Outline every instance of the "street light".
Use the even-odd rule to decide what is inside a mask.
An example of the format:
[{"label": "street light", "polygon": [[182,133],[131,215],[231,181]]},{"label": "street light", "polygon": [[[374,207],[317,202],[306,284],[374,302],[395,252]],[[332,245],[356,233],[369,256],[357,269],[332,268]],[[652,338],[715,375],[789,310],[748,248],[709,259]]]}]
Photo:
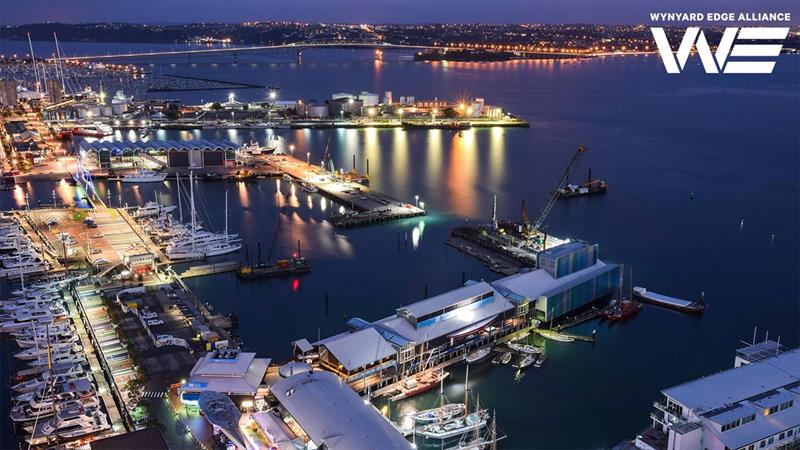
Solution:
[{"label": "street light", "polygon": [[232,92],[230,92],[228,96],[229,103],[233,103],[235,98],[235,94]]},{"label": "street light", "polygon": [[295,145],[294,144],[290,144],[289,147],[290,152],[292,155],[295,148]]},{"label": "street light", "polygon": [[418,207],[419,207],[419,195],[415,195],[414,198],[415,196],[415,206]]}]

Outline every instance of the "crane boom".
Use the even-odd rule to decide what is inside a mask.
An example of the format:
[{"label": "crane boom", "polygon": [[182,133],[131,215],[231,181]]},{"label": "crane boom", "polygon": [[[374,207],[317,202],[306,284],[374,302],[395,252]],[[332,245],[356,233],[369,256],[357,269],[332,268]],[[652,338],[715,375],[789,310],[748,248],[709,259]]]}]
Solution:
[{"label": "crane boom", "polygon": [[584,145],[580,144],[565,170],[556,184],[555,189],[551,192],[543,206],[536,220],[531,227],[531,231],[534,233],[540,229],[551,210],[557,201],[560,194],[560,190],[564,187],[570,178],[583,154],[586,150]]}]

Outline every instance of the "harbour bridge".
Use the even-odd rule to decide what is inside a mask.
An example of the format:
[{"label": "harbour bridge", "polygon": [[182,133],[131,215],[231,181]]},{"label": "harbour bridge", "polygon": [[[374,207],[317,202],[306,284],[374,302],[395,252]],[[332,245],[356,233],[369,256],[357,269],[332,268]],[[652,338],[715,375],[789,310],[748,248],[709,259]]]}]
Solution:
[{"label": "harbour bridge", "polygon": [[[190,58],[195,57],[226,55],[232,55],[235,61],[238,55],[285,50],[296,50],[298,63],[302,61],[302,53],[304,49],[315,48],[328,48],[375,49],[380,58],[384,50],[431,50],[448,51],[476,49],[468,47],[435,46],[427,45],[394,44],[383,42],[355,42],[338,41],[334,42],[303,42],[274,45],[227,47],[140,52],[97,55],[75,56],[62,56],[61,60],[74,61],[98,61],[140,59],[163,58],[186,56]],[[545,57],[556,58],[589,56],[574,53],[519,49],[502,49],[492,50],[480,49],[489,52],[511,52],[529,57]]]}]

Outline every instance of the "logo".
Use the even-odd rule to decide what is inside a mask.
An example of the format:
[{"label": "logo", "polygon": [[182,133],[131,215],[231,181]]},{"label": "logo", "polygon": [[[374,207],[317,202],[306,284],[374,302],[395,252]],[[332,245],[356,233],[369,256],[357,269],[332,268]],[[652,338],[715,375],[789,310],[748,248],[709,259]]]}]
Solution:
[{"label": "logo", "polygon": [[777,57],[781,52],[782,44],[770,43],[756,43],[760,41],[782,41],[788,36],[789,27],[732,27],[726,28],[714,54],[711,50],[704,33],[699,27],[688,27],[677,51],[674,54],[663,27],[652,27],[651,30],[667,72],[671,74],[678,74],[684,68],[692,49],[696,49],[706,73],[745,74],[770,74],[773,70],[776,61],[758,60],[728,60],[729,57],[740,58],[754,58]]}]

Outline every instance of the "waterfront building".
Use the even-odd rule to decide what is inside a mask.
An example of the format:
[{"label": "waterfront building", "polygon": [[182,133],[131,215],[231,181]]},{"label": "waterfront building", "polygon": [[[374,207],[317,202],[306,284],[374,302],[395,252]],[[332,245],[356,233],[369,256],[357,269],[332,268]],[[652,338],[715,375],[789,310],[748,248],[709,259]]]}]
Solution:
[{"label": "waterfront building", "polygon": [[[277,401],[276,407],[271,410],[251,414],[250,419],[256,425],[258,439],[248,438],[248,448],[275,448],[285,450],[324,448],[330,450],[412,449],[412,445],[375,407],[364,401],[345,383],[332,373],[323,371],[312,371],[298,374],[276,381],[271,388],[271,393]],[[242,428],[253,429],[249,426]]]},{"label": "waterfront building", "polygon": [[652,425],[635,439],[634,446],[643,450],[761,450],[798,448],[800,441],[800,349],[786,351],[776,342],[767,340],[741,349],[737,352],[734,368],[662,390],[662,397],[654,403],[655,411],[651,413]]},{"label": "waterfront building", "polygon": [[221,167],[227,164],[233,164],[239,145],[226,140],[201,140],[179,141],[172,140],[158,141],[98,141],[94,142],[80,141],[79,146],[80,150],[86,152],[94,161],[98,167],[109,168],[131,167],[138,159],[149,161],[151,164],[173,168],[188,168]]},{"label": "waterfront building", "polygon": [[357,98],[363,102],[363,106],[366,107],[377,106],[380,102],[378,94],[365,91],[361,91]]},{"label": "waterfront building", "polygon": [[143,245],[136,245],[122,251],[122,261],[131,273],[140,274],[152,271],[154,269],[156,260],[154,255]]},{"label": "waterfront building", "polygon": [[529,324],[523,310],[517,308],[487,282],[468,281],[463,287],[397,309],[396,314],[371,323],[359,318],[354,318],[347,322],[352,330],[329,337],[313,344],[304,339],[294,342],[294,354],[301,359],[308,359],[313,354],[319,366],[335,373],[358,390],[385,385],[404,377],[458,357],[476,348],[484,346]]},{"label": "waterfront building", "polygon": [[251,405],[256,396],[264,396],[268,390],[263,383],[271,358],[257,358],[255,353],[245,352],[235,349],[217,349],[208,353],[196,363],[190,372],[188,380],[179,388],[180,398],[184,404],[197,404],[201,392],[212,391],[228,395],[235,399],[237,404]]},{"label": "waterfront building", "polygon": [[12,79],[2,79],[0,82],[0,105],[7,107],[12,107],[16,106],[18,100],[17,91],[17,81]]},{"label": "waterfront building", "polygon": [[611,295],[621,287],[620,265],[609,263],[605,263],[598,258],[598,246],[580,241],[574,241],[551,248],[538,254],[538,269],[509,276],[493,282],[492,286],[499,291],[520,308],[527,309],[531,317],[537,320],[546,321],[559,318],[578,311],[596,301]]},{"label": "waterfront building", "polygon": [[345,97],[327,100],[329,117],[340,118],[346,116],[360,115],[364,104],[363,100],[352,98],[354,97],[344,98]]}]

